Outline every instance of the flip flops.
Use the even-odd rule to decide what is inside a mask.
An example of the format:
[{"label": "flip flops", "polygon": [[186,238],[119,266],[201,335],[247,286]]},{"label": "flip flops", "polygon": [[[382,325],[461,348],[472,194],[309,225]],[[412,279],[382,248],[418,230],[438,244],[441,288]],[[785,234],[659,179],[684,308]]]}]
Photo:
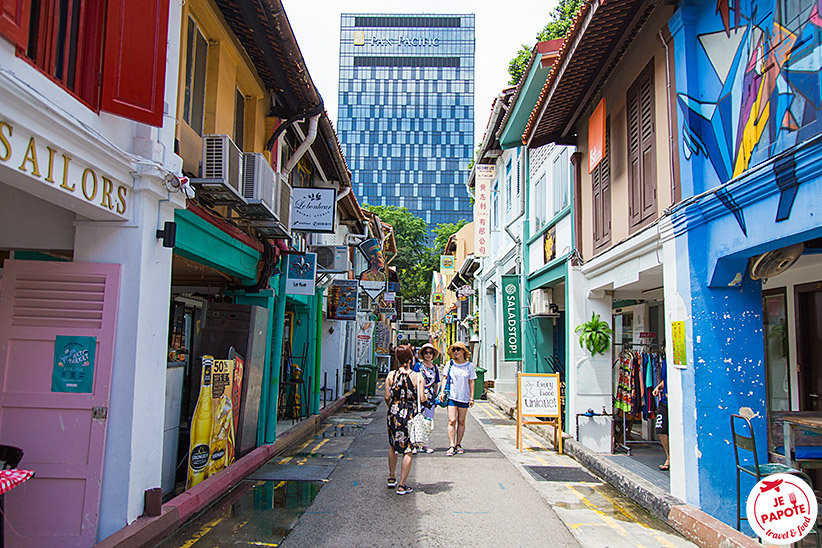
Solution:
[{"label": "flip flops", "polygon": [[397,487],[397,479],[394,477],[389,477],[387,481],[387,487],[389,488],[393,488]]},{"label": "flip flops", "polygon": [[464,453],[464,449],[459,445],[457,445],[456,448],[456,453],[458,454],[462,454]]},{"label": "flip flops", "polygon": [[455,453],[455,447],[449,447],[449,448],[446,453],[447,456],[453,456]]},{"label": "flip flops", "polygon": [[398,485],[397,487],[396,494],[399,495],[403,495],[408,494],[413,492],[413,488],[409,486],[405,485]]},{"label": "flip flops", "polygon": [[662,464],[657,468],[662,471],[668,471],[670,467],[668,466],[670,465]]}]

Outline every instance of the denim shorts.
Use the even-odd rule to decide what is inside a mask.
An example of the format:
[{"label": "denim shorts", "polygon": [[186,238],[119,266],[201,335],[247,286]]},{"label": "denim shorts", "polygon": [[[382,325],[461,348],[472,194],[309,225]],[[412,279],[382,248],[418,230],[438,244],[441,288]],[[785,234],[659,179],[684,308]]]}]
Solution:
[{"label": "denim shorts", "polygon": [[448,407],[454,406],[458,408],[465,408],[465,409],[469,408],[469,403],[465,402],[460,402],[450,399],[449,399],[447,403]]}]

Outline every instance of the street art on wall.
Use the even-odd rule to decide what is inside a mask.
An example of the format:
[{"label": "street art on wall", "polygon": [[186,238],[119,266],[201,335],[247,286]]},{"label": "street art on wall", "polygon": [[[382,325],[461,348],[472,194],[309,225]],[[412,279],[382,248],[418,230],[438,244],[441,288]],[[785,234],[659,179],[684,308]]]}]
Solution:
[{"label": "street art on wall", "polygon": [[[756,165],[774,157],[820,132],[822,97],[822,0],[716,0],[715,15],[701,18],[698,29],[698,97],[678,93],[678,105],[683,116],[682,140],[685,159],[690,160],[696,155],[703,155],[712,165],[720,184],[725,183]],[[788,219],[798,185],[793,168],[793,159],[789,152],[788,157],[779,156],[773,167],[776,182],[782,193],[776,216],[776,222]],[[743,216],[729,195],[720,198],[736,216],[743,233],[747,233]]]}]

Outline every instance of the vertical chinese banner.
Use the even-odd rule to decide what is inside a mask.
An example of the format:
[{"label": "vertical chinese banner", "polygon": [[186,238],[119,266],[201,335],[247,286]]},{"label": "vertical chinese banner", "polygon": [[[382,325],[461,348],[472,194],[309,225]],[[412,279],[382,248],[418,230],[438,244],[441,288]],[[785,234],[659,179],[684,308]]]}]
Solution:
[{"label": "vertical chinese banner", "polygon": [[475,234],[475,247],[474,251],[475,257],[487,257],[489,253],[490,239],[490,211],[491,203],[490,199],[495,170],[495,165],[476,164],[475,167],[476,174],[475,181],[475,195],[474,212]]}]

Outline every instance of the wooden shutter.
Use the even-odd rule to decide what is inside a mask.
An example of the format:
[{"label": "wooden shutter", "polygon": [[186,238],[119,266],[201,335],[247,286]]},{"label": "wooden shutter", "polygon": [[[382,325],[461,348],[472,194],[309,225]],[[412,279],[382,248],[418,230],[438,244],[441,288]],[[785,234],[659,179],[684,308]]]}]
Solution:
[{"label": "wooden shutter", "polygon": [[162,126],[163,115],[169,0],[108,0],[101,109],[133,120],[156,126]]},{"label": "wooden shutter", "polygon": [[629,226],[634,229],[656,213],[656,170],[655,147],[655,115],[653,65],[651,61],[628,91],[626,96],[628,145],[629,205]]},{"label": "wooden shutter", "polygon": [[594,216],[594,250],[598,251],[610,243],[611,239],[611,207],[610,184],[610,152],[609,148],[610,134],[610,119],[607,117],[603,158],[592,173]]},{"label": "wooden shutter", "polygon": [[23,48],[27,48],[29,29],[29,25],[31,9],[31,0],[0,0],[0,35],[8,39],[18,47]]}]

